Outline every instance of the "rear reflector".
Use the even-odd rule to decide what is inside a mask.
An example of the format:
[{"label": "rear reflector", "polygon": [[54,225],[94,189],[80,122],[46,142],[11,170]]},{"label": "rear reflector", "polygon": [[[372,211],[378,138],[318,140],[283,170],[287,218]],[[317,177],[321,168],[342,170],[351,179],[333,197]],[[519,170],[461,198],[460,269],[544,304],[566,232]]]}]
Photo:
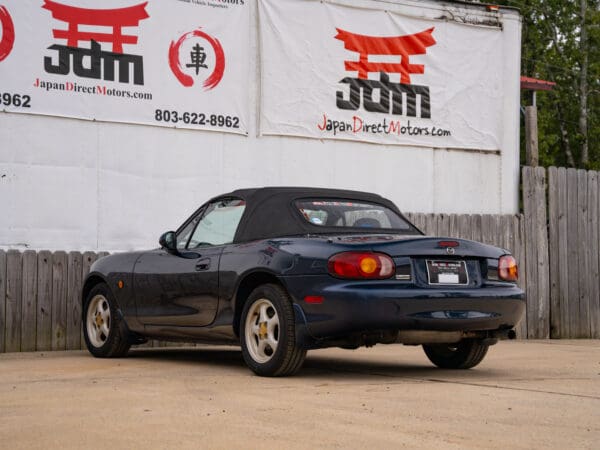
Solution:
[{"label": "rear reflector", "polygon": [[305,302],[311,304],[319,304],[323,303],[324,299],[322,296],[305,296],[304,299]]},{"label": "rear reflector", "polygon": [[518,268],[517,263],[515,259],[512,255],[504,255],[499,258],[498,267],[498,274],[499,278],[505,281],[513,281],[513,282],[518,280]]}]

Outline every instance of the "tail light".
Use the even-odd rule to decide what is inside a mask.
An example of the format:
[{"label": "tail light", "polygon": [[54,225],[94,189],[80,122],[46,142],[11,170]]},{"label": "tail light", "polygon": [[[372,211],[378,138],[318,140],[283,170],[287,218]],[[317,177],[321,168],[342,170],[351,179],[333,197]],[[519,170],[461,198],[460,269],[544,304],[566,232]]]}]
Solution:
[{"label": "tail light", "polygon": [[499,258],[498,267],[498,275],[501,280],[508,281],[513,281],[513,282],[518,280],[518,268],[517,263],[514,257],[510,255],[505,255]]},{"label": "tail light", "polygon": [[391,277],[394,273],[395,269],[394,263],[391,257],[384,253],[370,252],[344,252],[335,255],[330,258],[328,262],[328,270],[331,275],[342,278],[357,279],[383,279]]}]

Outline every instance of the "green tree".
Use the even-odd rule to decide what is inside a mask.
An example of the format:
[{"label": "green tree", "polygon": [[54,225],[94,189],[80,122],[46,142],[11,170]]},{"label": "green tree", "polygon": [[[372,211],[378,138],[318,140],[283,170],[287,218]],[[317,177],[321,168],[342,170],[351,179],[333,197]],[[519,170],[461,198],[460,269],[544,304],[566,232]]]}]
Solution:
[{"label": "green tree", "polygon": [[[537,97],[540,158],[540,164],[600,169],[600,0],[505,0],[498,3],[508,6],[518,7],[523,17],[522,62],[522,75],[554,81],[557,85],[553,91],[539,93]],[[527,103],[530,93],[523,92],[523,103]]]}]

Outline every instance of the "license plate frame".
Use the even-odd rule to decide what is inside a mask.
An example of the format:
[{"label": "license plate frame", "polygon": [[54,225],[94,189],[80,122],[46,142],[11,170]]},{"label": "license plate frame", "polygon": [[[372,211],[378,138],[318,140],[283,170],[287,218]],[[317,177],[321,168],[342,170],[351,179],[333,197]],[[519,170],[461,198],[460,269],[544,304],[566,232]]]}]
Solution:
[{"label": "license plate frame", "polygon": [[428,259],[426,262],[428,281],[428,285],[453,286],[464,286],[469,284],[469,278],[466,263],[464,260],[438,260]]}]

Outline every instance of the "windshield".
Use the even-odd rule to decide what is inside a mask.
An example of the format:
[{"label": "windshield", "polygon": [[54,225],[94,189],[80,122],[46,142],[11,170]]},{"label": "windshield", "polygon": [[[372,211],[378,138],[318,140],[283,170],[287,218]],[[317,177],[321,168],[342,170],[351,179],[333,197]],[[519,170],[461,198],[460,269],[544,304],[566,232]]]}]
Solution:
[{"label": "windshield", "polygon": [[387,230],[417,232],[413,226],[395,212],[383,205],[361,201],[355,201],[339,199],[312,199],[310,200],[300,200],[296,202],[296,206],[304,219],[313,225],[325,227],[337,227],[370,230]]}]

